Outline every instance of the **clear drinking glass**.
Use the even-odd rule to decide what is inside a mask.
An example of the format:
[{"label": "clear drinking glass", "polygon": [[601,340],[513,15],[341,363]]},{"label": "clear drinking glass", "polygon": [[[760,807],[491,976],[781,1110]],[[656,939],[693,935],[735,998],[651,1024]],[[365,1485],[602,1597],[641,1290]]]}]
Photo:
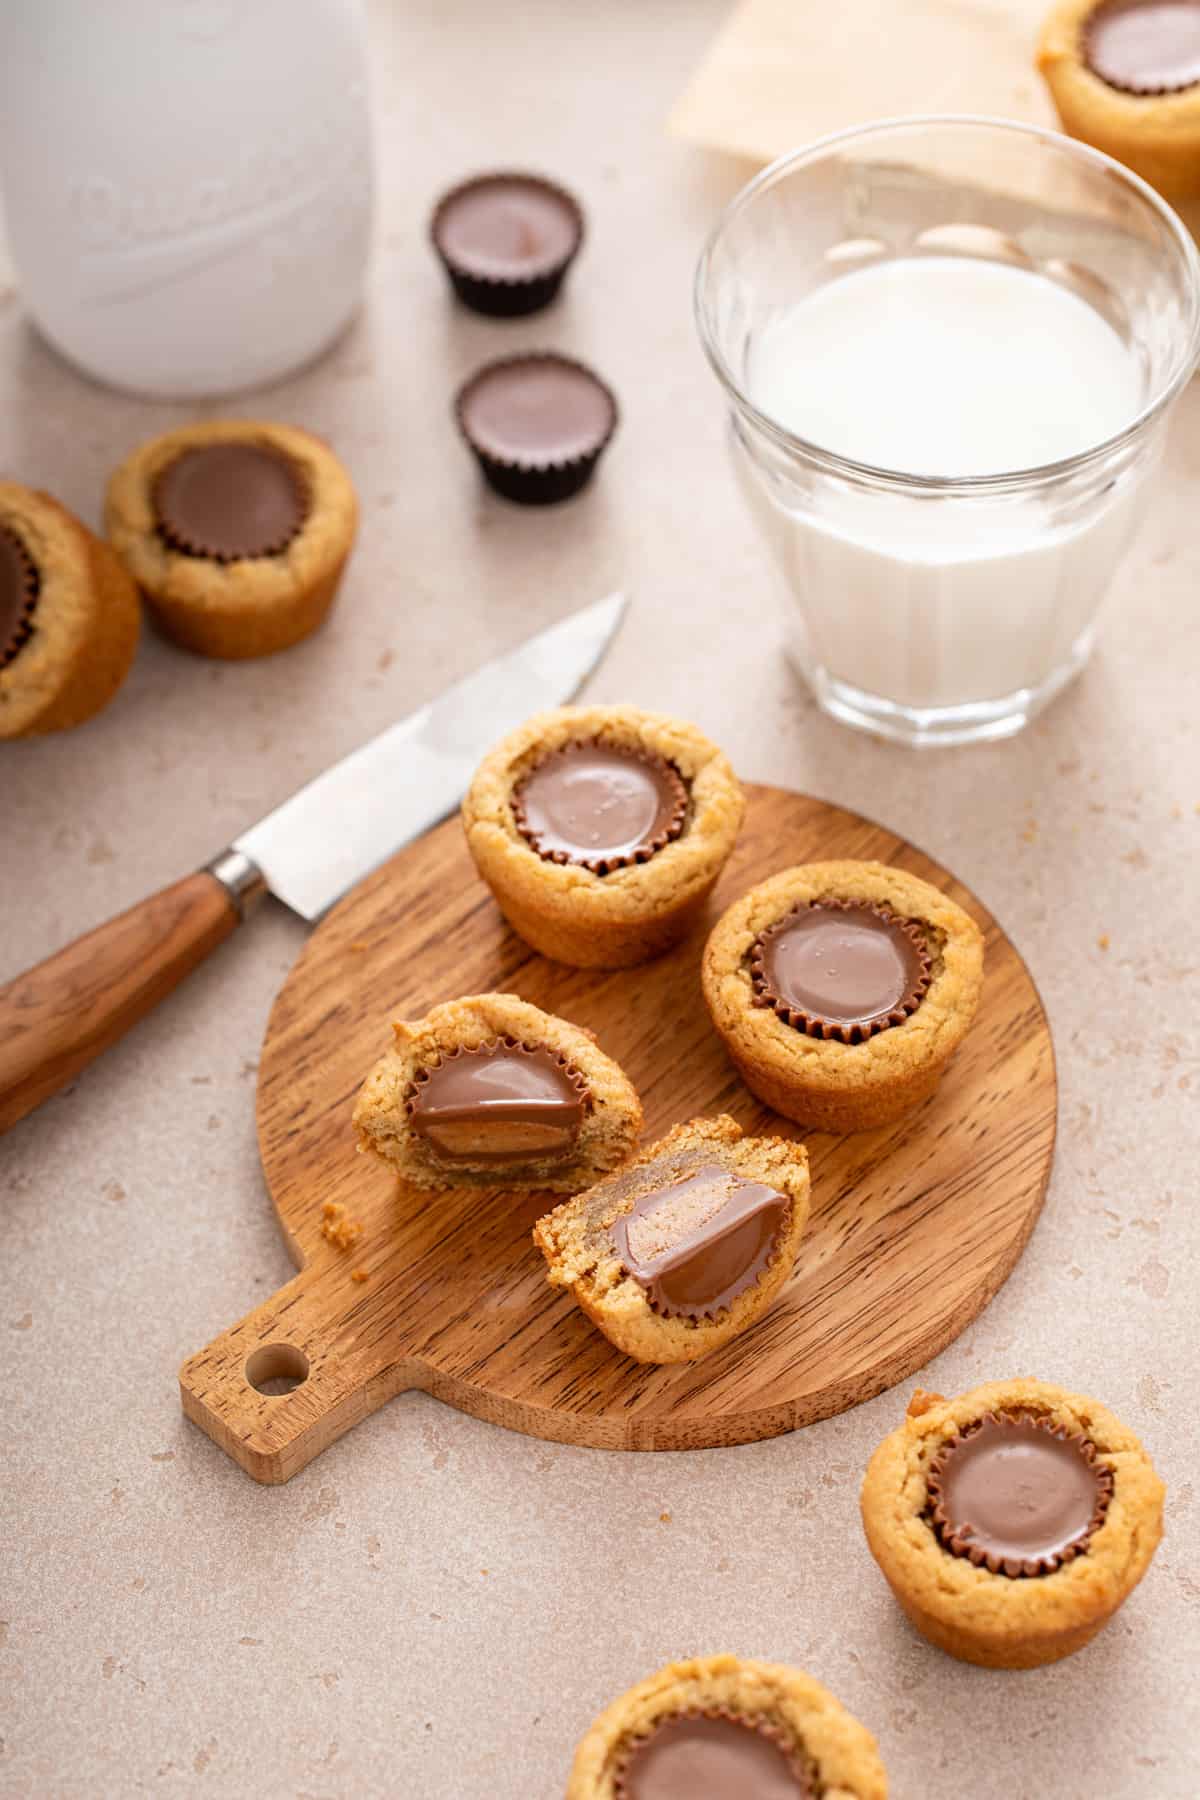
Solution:
[{"label": "clear drinking glass", "polygon": [[[958,743],[1006,736],[1020,729],[1081,668],[1091,648],[1101,599],[1142,514],[1145,482],[1160,452],[1166,417],[1200,357],[1200,257],[1178,217],[1138,177],[1103,155],[1057,133],[981,118],[943,117],[888,122],[838,135],[775,162],[740,192],[717,223],[696,272],[696,309],[702,344],[730,402],[733,449],[746,492],[778,555],[800,606],[792,653],[826,711],[842,721],[909,745]],[[1142,404],[1116,435],[1064,461],[995,475],[927,477],[855,462],[794,435],[758,407],[748,394],[747,363],[758,334],[815,288],[873,263],[928,254],[985,259],[1039,272],[1070,288],[1114,326],[1135,361]]]}]

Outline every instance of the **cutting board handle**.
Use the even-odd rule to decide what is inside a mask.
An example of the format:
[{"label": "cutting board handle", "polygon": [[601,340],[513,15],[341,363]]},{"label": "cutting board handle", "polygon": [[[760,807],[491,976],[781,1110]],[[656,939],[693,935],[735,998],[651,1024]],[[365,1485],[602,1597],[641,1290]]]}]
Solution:
[{"label": "cutting board handle", "polygon": [[148,898],[0,988],[0,1133],[6,1130],[67,1083],[147,1013],[237,927],[241,913],[228,888],[212,874],[201,870]]},{"label": "cutting board handle", "polygon": [[398,1392],[421,1384],[419,1374],[368,1330],[371,1306],[365,1298],[365,1286],[352,1282],[352,1260],[333,1251],[300,1272],[290,1283],[184,1363],[179,1376],[183,1412],[258,1482],[275,1485],[287,1481],[343,1433]]}]

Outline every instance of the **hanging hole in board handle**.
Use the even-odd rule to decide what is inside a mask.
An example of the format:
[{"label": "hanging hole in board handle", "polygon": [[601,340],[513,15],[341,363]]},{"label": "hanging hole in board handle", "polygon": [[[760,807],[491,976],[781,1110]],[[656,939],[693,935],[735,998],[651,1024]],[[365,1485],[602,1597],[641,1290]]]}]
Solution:
[{"label": "hanging hole in board handle", "polygon": [[246,1359],[244,1370],[246,1381],[259,1393],[268,1397],[280,1397],[292,1392],[307,1380],[310,1368],[308,1357],[296,1346],[284,1343],[274,1343],[261,1346]]}]

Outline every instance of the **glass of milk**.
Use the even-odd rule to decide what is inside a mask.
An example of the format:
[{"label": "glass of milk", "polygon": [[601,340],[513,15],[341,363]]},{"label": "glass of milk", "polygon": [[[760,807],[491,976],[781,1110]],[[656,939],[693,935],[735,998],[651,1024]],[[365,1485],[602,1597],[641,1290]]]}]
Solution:
[{"label": "glass of milk", "polygon": [[1141,180],[1105,156],[1059,134],[995,120],[949,117],[890,122],[840,135],[776,162],[745,188],[720,218],[699,263],[696,296],[701,341],[730,402],[734,460],[800,605],[792,653],[826,711],[845,722],[910,745],[963,743],[1017,732],[1085,663],[1103,598],[1138,524],[1169,411],[1200,357],[1200,257],[1177,217]]}]

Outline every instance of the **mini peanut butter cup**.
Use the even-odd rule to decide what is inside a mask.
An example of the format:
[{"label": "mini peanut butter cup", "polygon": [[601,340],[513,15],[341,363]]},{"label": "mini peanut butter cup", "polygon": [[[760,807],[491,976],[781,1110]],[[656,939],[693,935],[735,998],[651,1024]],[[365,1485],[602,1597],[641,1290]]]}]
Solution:
[{"label": "mini peanut butter cup", "polygon": [[496,172],[477,176],[455,187],[438,202],[431,221],[430,236],[457,298],[475,311],[492,316],[509,317],[527,315],[546,307],[557,295],[584,236],[584,217],[580,205],[568,191],[540,176],[518,172]]},{"label": "mini peanut butter cup", "polygon": [[619,1748],[612,1788],[614,1800],[716,1800],[817,1800],[819,1789],[810,1759],[795,1747],[781,1728],[761,1715],[747,1716],[719,1706],[668,1712],[646,1733],[631,1737]]},{"label": "mini peanut butter cup", "polygon": [[1101,0],[1084,22],[1081,41],[1082,56],[1088,68],[1110,88],[1139,98],[1175,94],[1200,84],[1200,0]]},{"label": "mini peanut butter cup", "polygon": [[1040,1415],[989,1413],[946,1441],[935,1455],[927,1476],[928,1518],[946,1551],[1010,1578],[1048,1575],[1086,1551],[1093,1534],[1102,1527],[1113,1490],[1113,1472],[1099,1460],[1096,1447],[1083,1433],[1073,1433]]},{"label": "mini peanut butter cup", "polygon": [[649,1306],[662,1315],[696,1319],[717,1316],[757,1282],[772,1261],[792,1206],[787,1196],[763,1184],[749,1180],[718,1164],[706,1164],[691,1176],[645,1193],[613,1223],[613,1245],[624,1270],[644,1289]]},{"label": "mini peanut butter cup", "polygon": [[404,1099],[411,1128],[445,1162],[512,1164],[567,1156],[573,1148],[590,1101],[585,1078],[557,1052],[505,1036],[474,1047],[455,1046],[415,1074]]},{"label": "mini peanut butter cup", "polygon": [[576,495],[588,482],[617,425],[618,409],[614,394],[596,374],[581,363],[555,353],[543,352],[512,356],[486,364],[467,380],[456,397],[455,410],[459,428],[492,489],[507,499],[526,505],[554,504]]},{"label": "mini peanut butter cup", "polygon": [[34,618],[40,591],[39,573],[22,540],[7,526],[0,524],[0,670],[12,663],[34,633]]},{"label": "mini peanut butter cup", "polygon": [[857,1044],[903,1021],[915,1012],[931,983],[931,960],[919,923],[901,918],[885,906],[848,899],[824,898],[802,903],[761,933],[749,956],[755,1006],[773,1009],[784,1022],[812,1037]]},{"label": "mini peanut butter cup", "polygon": [[540,759],[515,787],[510,802],[517,831],[543,861],[584,867],[599,875],[649,860],[683,832],[689,798],[686,784],[672,764],[654,753],[593,740],[572,742]]},{"label": "mini peanut butter cup", "polygon": [[279,555],[292,541],[304,525],[311,504],[306,485],[293,460],[270,445],[234,440],[196,445],[173,459],[159,474],[153,485],[152,500],[160,535],[171,548],[184,555],[226,563]]}]

